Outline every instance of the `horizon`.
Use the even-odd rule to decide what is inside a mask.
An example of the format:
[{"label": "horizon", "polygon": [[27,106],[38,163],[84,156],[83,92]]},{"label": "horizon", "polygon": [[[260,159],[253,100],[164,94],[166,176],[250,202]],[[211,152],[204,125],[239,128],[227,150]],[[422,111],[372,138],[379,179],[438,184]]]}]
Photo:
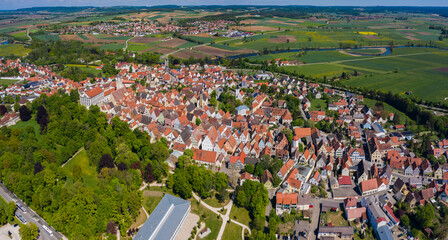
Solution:
[{"label": "horizon", "polygon": [[0,0],[1,6],[9,6],[4,8],[0,7],[0,11],[12,11],[25,8],[52,7],[149,7],[166,6],[168,5],[181,7],[184,6],[224,6],[302,6],[325,7],[448,7],[448,1],[436,0],[425,1],[425,2],[414,0],[399,0],[391,2],[384,0],[379,0],[372,4],[372,1],[364,0],[359,1],[354,5],[352,1],[346,0],[332,0],[330,5],[328,0],[318,0],[314,1],[306,0],[298,2],[293,0],[281,0],[274,4],[267,0],[262,0],[255,3],[249,0],[219,0],[215,1],[215,4],[207,4],[207,2],[203,0],[185,0],[183,5],[178,3],[180,2],[173,0],[164,1],[164,4],[156,4],[152,1],[138,0],[129,0],[127,5],[123,5],[121,1],[117,0],[110,0],[105,5],[103,1],[95,0],[76,0],[72,1],[54,0],[45,0],[38,2],[31,0]]}]

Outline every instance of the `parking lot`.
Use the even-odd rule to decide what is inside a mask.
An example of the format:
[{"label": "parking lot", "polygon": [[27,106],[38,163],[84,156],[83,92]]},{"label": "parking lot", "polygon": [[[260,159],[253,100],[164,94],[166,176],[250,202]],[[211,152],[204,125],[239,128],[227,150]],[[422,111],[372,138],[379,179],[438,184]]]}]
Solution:
[{"label": "parking lot", "polygon": [[[18,226],[14,227],[14,226],[8,223],[9,224],[3,225],[5,226],[0,227],[0,239],[6,239],[19,240],[21,239],[19,233],[19,231],[20,227]],[[12,238],[10,238],[8,232],[10,232]]]}]

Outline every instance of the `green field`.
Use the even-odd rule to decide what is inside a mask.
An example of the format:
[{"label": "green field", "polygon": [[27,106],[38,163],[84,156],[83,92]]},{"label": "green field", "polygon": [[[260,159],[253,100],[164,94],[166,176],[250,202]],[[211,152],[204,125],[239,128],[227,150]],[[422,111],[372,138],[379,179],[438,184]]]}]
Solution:
[{"label": "green field", "polygon": [[0,78],[0,86],[5,86],[5,85],[7,86],[15,83],[16,82],[18,81],[16,80],[4,79]]},{"label": "green field", "polygon": [[25,41],[28,40],[27,34],[26,31],[22,31],[14,33],[8,34],[13,37],[17,40],[21,41]]},{"label": "green field", "polygon": [[61,40],[59,36],[57,35],[51,35],[47,34],[45,35],[36,35],[32,36],[33,40],[35,38],[42,41],[57,41]]},{"label": "green field", "polygon": [[226,225],[222,239],[225,240],[241,240],[242,234],[242,228],[241,226],[231,222]]},{"label": "green field", "polygon": [[99,48],[103,50],[116,50],[121,49],[125,47],[125,44],[121,44],[111,43],[109,44],[101,45]]},{"label": "green field", "polygon": [[186,36],[186,37],[195,41],[198,41],[204,43],[209,43],[215,41],[216,41],[216,39],[211,37],[204,37],[192,35],[190,35]]},{"label": "green field", "polygon": [[187,42],[185,43],[184,43],[178,46],[177,48],[180,49],[185,48],[189,48],[194,47],[199,45],[199,44],[192,42]]},{"label": "green field", "polygon": [[84,40],[89,40],[89,38],[82,34],[77,34],[77,36]]},{"label": "green field", "polygon": [[67,184],[73,184],[74,182],[73,171],[73,167],[77,165],[81,167],[82,171],[82,181],[84,184],[93,188],[98,185],[97,175],[98,175],[95,167],[90,166],[86,151],[84,150],[83,150],[76,155],[73,159],[66,163],[66,164],[63,168],[66,174],[67,178]]},{"label": "green field", "polygon": [[271,60],[275,59],[292,60],[297,60],[301,62],[308,63],[312,63],[325,62],[345,60],[358,59],[365,58],[365,56],[353,56],[346,54],[341,53],[336,50],[330,50],[326,51],[305,51],[302,57],[299,52],[290,52],[274,54],[261,55],[249,57],[250,60]]},{"label": "green field", "polygon": [[101,74],[104,72],[100,69],[95,68],[98,66],[93,66],[78,64],[67,64],[63,66],[67,67],[65,68],[71,67],[75,67],[81,69],[83,71],[94,73],[95,75],[100,74]]},{"label": "green field", "polygon": [[0,56],[8,56],[12,54],[12,55],[21,56],[26,56],[30,51],[31,53],[31,49],[27,48],[24,47],[26,46],[19,44],[9,44],[5,45],[1,45],[0,48]]},{"label": "green field", "polygon": [[[448,72],[434,70],[434,69],[448,67],[448,52],[431,53],[429,52],[423,54],[385,58],[378,58],[370,60],[353,62],[347,62],[340,64],[349,67],[376,70],[382,69],[389,72],[384,74],[377,74],[360,76],[343,81],[344,85],[386,91],[390,91],[394,93],[404,94],[408,91],[412,91],[412,94],[421,98],[433,101],[443,101],[445,97],[448,97]],[[394,72],[396,70],[399,72]]]},{"label": "green field", "polygon": [[321,109],[325,111],[327,108],[327,102],[326,104],[325,100],[321,99],[311,99],[311,102],[310,111],[316,111],[321,110]]}]

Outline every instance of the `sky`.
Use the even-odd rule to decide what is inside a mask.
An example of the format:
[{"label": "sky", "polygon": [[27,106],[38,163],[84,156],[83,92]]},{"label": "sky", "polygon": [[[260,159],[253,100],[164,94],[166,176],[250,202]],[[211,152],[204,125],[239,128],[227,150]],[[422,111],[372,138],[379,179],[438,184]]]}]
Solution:
[{"label": "sky", "polygon": [[326,6],[443,6],[448,7],[448,0],[374,0],[212,0],[214,1],[206,0],[152,0],[78,0],[0,0],[0,10],[12,10],[20,8],[52,6],[116,6],[120,5],[139,6],[172,5],[246,5],[303,5]]}]

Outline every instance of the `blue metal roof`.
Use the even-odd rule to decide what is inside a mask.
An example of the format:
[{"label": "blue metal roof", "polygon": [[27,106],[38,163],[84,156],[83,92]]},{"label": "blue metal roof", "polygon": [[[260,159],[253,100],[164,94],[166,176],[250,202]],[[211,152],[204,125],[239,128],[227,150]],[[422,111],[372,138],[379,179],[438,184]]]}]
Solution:
[{"label": "blue metal roof", "polygon": [[174,239],[190,211],[191,203],[183,199],[173,196],[169,194],[165,194],[165,195],[146,221],[134,238],[134,240],[167,240]]},{"label": "blue metal roof", "polygon": [[392,240],[394,239],[388,227],[387,226],[383,226],[377,229],[378,239],[381,240]]}]

